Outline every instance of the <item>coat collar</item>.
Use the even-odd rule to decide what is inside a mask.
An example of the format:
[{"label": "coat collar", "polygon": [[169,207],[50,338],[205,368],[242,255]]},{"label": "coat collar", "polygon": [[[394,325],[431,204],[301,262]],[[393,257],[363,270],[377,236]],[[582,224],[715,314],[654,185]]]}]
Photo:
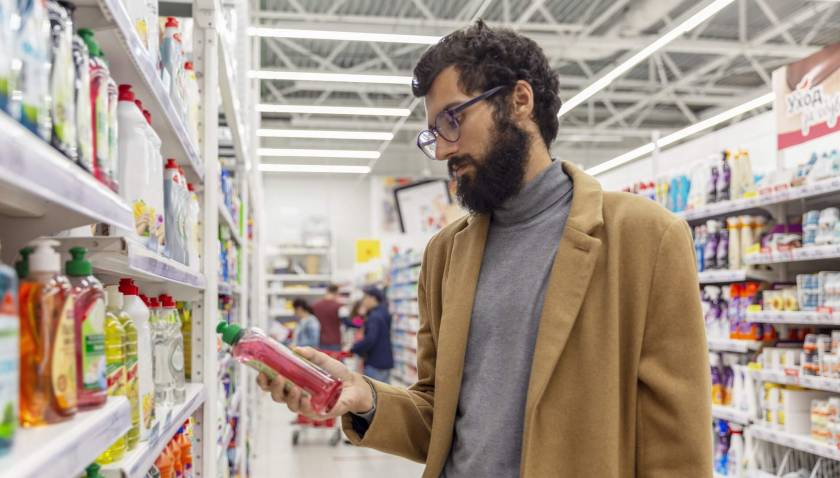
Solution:
[{"label": "coat collar", "polygon": [[[526,408],[526,428],[559,360],[578,314],[595,267],[601,241],[593,235],[603,224],[603,199],[600,184],[571,163],[563,162],[563,168],[572,180],[574,189],[571,207],[564,232],[561,238],[551,271],[533,359]],[[436,376],[435,410],[427,469],[436,476],[441,473],[451,446],[473,305],[490,222],[489,215],[474,215],[468,218],[463,229],[456,233],[443,286],[443,306],[438,341]]]}]

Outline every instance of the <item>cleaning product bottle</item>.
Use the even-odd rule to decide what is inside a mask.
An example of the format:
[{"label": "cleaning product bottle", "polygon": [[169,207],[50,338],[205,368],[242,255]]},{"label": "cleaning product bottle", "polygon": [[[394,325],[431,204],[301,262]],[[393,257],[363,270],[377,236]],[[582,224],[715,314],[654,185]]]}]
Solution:
[{"label": "cleaning product bottle", "polygon": [[718,269],[728,269],[730,265],[729,252],[730,247],[729,230],[721,226],[721,229],[719,233],[719,238],[717,252],[716,263]]},{"label": "cleaning product bottle", "polygon": [[160,54],[160,37],[159,14],[159,7],[158,0],[140,0],[140,3],[145,3],[146,15],[146,23],[148,30],[148,52],[156,69],[157,74],[161,75]]},{"label": "cleaning product bottle", "polygon": [[157,405],[168,407],[173,405],[173,389],[174,383],[169,364],[169,356],[168,325],[161,313],[160,309],[160,305],[157,298],[149,297],[149,304],[150,316],[152,335],[152,342],[154,366],[153,367],[155,390],[155,400]]},{"label": "cleaning product bottle", "polygon": [[721,156],[721,165],[720,172],[717,183],[717,201],[728,201],[731,197],[731,192],[732,176],[729,162],[730,152],[726,149]]},{"label": "cleaning product bottle", "polygon": [[197,271],[200,269],[200,250],[201,246],[200,241],[200,204],[192,183],[188,183],[187,186],[189,194],[188,209],[188,261],[191,268]]},{"label": "cleaning product bottle", "polygon": [[723,405],[724,399],[724,387],[723,380],[720,369],[720,356],[717,354],[710,354],[709,357],[711,370],[712,396],[712,403],[715,405]]},{"label": "cleaning product bottle", "polygon": [[734,377],[731,398],[731,406],[737,410],[745,411],[746,410],[744,398],[744,367],[741,365],[733,364],[732,366]]},{"label": "cleaning product bottle", "polygon": [[148,244],[154,219],[149,213],[148,202],[144,199],[150,179],[147,173],[150,168],[149,140],[146,130],[148,126],[141,110],[138,106],[131,85],[123,84],[119,86],[118,126],[119,130],[118,156],[119,160],[118,173],[118,181],[120,185],[120,195],[132,208],[134,216],[135,228],[134,232]]},{"label": "cleaning product bottle", "polygon": [[92,174],[95,170],[95,160],[93,148],[94,137],[92,124],[90,67],[91,61],[87,45],[80,35],[73,35],[73,58],[75,78],[75,85],[74,94],[76,119],[75,119],[77,138],[77,156],[78,164]]},{"label": "cleaning product bottle", "polygon": [[75,75],[73,59],[73,27],[69,12],[58,2],[54,0],[50,0],[47,5],[51,29],[51,64],[50,83],[51,105],[50,109],[52,126],[51,137],[51,144],[73,161],[77,161],[77,143],[75,104]]},{"label": "cleaning product bottle", "polygon": [[188,61],[184,63],[185,81],[185,93],[187,105],[187,124],[193,143],[197,145],[199,138],[200,110],[199,106],[200,100],[199,86],[192,62]]},{"label": "cleaning product bottle", "polygon": [[174,478],[174,465],[171,454],[168,452],[168,448],[165,448],[155,462],[155,465],[158,469],[160,473],[160,478]]},{"label": "cleaning product bottle", "polygon": [[48,142],[50,138],[50,113],[48,100],[50,95],[50,26],[46,0],[22,0],[17,2],[20,19],[20,26],[16,33],[17,49],[17,57],[20,61],[20,76],[17,85],[19,90],[12,94],[12,99],[20,98],[20,104],[12,107],[14,114],[22,124]]},{"label": "cleaning product bottle", "polygon": [[107,173],[108,181],[108,186],[115,192],[119,192],[119,184],[118,180],[119,170],[119,160],[118,156],[119,148],[118,108],[119,102],[118,86],[109,73],[107,86],[108,108],[108,113],[107,117],[108,125],[108,169]]},{"label": "cleaning product bottle", "polygon": [[744,443],[742,430],[738,428],[732,427],[731,429],[730,444],[726,459],[727,465],[726,474],[727,478],[743,478],[746,471],[744,465]]},{"label": "cleaning product bottle", "polygon": [[22,332],[21,341],[21,373],[20,390],[21,424],[26,427],[37,426],[65,420],[73,416],[77,409],[75,342],[73,311],[75,304],[71,285],[68,279],[60,274],[60,255],[53,249],[60,244],[53,240],[41,239],[33,242],[34,250],[29,259],[30,278],[21,286],[20,299]]},{"label": "cleaning product bottle", "polygon": [[192,350],[191,346],[192,336],[192,330],[191,309],[188,303],[184,302],[176,302],[177,310],[181,318],[181,331],[183,339],[184,371],[185,379],[190,381],[192,368],[191,365],[191,356]]},{"label": "cleaning product bottle", "polygon": [[161,72],[163,83],[170,95],[174,90],[173,85],[178,66],[178,61],[180,54],[175,36],[180,34],[180,28],[178,20],[173,17],[167,17],[162,42],[160,48],[160,52],[162,68]]},{"label": "cleaning product bottle", "polygon": [[90,82],[91,124],[93,141],[94,175],[99,181],[111,187],[109,176],[111,169],[108,164],[109,158],[109,122],[108,81],[110,76],[101,51],[96,41],[92,30],[84,28],[77,31],[87,45],[90,56],[89,72]]},{"label": "cleaning product bottle", "polygon": [[96,463],[92,464],[85,468],[86,474],[84,478],[104,478],[100,472],[101,466]]},{"label": "cleaning product bottle", "polygon": [[709,220],[706,225],[706,231],[707,235],[704,256],[704,270],[712,270],[717,268],[717,254],[719,239],[719,223],[714,220]]},{"label": "cleaning product bottle", "polygon": [[131,278],[120,279],[119,290],[123,295],[123,309],[131,318],[136,329],[137,337],[137,380],[139,409],[140,441],[148,440],[151,428],[155,425],[155,393],[154,386],[151,330],[149,320],[150,313],[148,307],[139,295],[139,290]]},{"label": "cleaning product bottle", "polygon": [[20,329],[18,313],[18,280],[15,270],[4,264],[0,263],[0,414],[0,456],[6,455],[11,449],[14,442],[18,419],[19,379],[19,335]]},{"label": "cleaning product bottle", "polygon": [[140,418],[138,372],[138,331],[133,319],[124,311],[124,298],[117,285],[110,285],[106,287],[108,302],[108,312],[118,319],[125,332],[124,350],[125,362],[125,391],[131,407],[131,417],[132,425],[126,435],[126,447],[128,451],[134,449],[140,440]]},{"label": "cleaning product bottle", "polygon": [[13,68],[13,64],[17,54],[15,47],[15,38],[17,27],[20,21],[17,5],[17,0],[0,0],[0,44],[0,110],[6,111],[10,113],[10,102],[12,93],[16,88],[18,72],[18,68]]},{"label": "cleaning product bottle", "polygon": [[143,113],[147,123],[146,133],[149,143],[149,150],[148,169],[145,174],[148,179],[148,186],[146,193],[148,204],[149,215],[155,217],[150,232],[150,239],[149,244],[151,249],[162,254],[165,252],[166,236],[165,221],[164,181],[163,158],[161,152],[161,140],[151,125],[151,115],[144,109]]},{"label": "cleaning product bottle", "polygon": [[723,355],[723,365],[724,363],[722,380],[723,384],[723,399],[722,404],[725,406],[731,406],[732,402],[732,397],[734,382],[734,371],[732,367],[735,361],[731,355]]},{"label": "cleaning product bottle", "polygon": [[178,167],[174,159],[170,158],[166,162],[164,178],[164,199],[166,239],[166,248],[171,258],[182,263],[186,263],[183,252],[183,245],[181,241],[179,224],[182,213],[180,208],[181,204],[180,184],[182,180],[179,171]]},{"label": "cleaning product bottle", "polygon": [[739,221],[738,217],[729,217],[726,219],[728,234],[728,242],[729,248],[728,252],[729,260],[729,268],[732,270],[740,270],[742,266],[741,255],[741,243]]},{"label": "cleaning product bottle", "polygon": [[172,396],[174,403],[179,404],[184,402],[185,398],[184,352],[183,343],[183,338],[181,330],[181,323],[174,299],[168,295],[164,294],[159,296],[161,307],[161,312],[167,324],[167,332],[169,344],[169,358],[168,363],[173,381]]},{"label": "cleaning product bottle", "polygon": [[717,185],[719,178],[719,174],[718,170],[717,165],[713,164],[710,171],[709,181],[707,185],[707,203],[709,204],[717,202]]},{"label": "cleaning product bottle", "polygon": [[189,420],[187,420],[181,430],[182,432],[180,436],[181,446],[182,446],[185,465],[184,472],[186,478],[193,478],[192,449],[191,438],[188,436]]},{"label": "cleaning product bottle", "polygon": [[75,303],[74,311],[76,354],[76,371],[78,394],[78,407],[83,410],[103,406],[107,398],[107,390],[104,328],[105,324],[105,293],[102,285],[97,278],[92,275],[92,264],[85,259],[86,249],[82,247],[74,247],[69,250],[72,257],[65,265],[66,273],[73,287]]},{"label": "cleaning product bottle", "polygon": [[[118,318],[109,310],[106,314],[105,327],[105,344],[108,380],[108,396],[126,396],[126,370],[125,349],[126,333]],[[106,465],[122,459],[125,453],[127,445],[126,434],[119,438],[104,452],[95,461],[101,465]]]},{"label": "cleaning product bottle", "polygon": [[341,393],[341,381],[293,352],[287,347],[269,338],[260,329],[253,327],[243,329],[236,324],[229,324],[220,320],[215,331],[220,333],[224,342],[232,346],[231,353],[235,359],[267,375],[273,379],[279,374],[300,387],[310,395],[312,406],[315,411],[328,411],[335,405]]}]

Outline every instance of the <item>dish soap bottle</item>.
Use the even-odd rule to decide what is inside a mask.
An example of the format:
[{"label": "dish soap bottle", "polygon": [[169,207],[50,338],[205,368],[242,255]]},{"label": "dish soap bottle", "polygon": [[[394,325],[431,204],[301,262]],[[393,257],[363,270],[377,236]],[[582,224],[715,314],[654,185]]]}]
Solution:
[{"label": "dish soap bottle", "polygon": [[29,259],[30,279],[21,286],[20,295],[22,333],[21,340],[21,380],[20,384],[21,422],[23,426],[31,427],[66,420],[75,414],[77,407],[75,340],[73,313],[75,304],[71,285],[68,279],[60,274],[60,255],[53,249],[60,244],[53,240],[42,239],[34,242],[34,251]]},{"label": "dish soap bottle", "polygon": [[148,439],[155,420],[155,394],[154,387],[151,332],[149,322],[149,309],[139,295],[139,288],[134,284],[132,279],[126,278],[120,280],[119,290],[123,295],[123,309],[131,318],[136,328],[137,338],[137,378],[140,432],[140,440],[144,441]]},{"label": "dish soap bottle", "polygon": [[74,247],[70,249],[72,259],[66,262],[65,267],[73,288],[75,303],[74,309],[78,403],[79,409],[90,409],[103,406],[107,398],[107,393],[104,334],[105,312],[105,296],[103,286],[92,274],[92,264],[85,259],[86,249],[82,247]]},{"label": "dish soap bottle", "polygon": [[138,377],[138,350],[137,346],[138,332],[135,324],[131,317],[124,311],[124,298],[117,285],[110,285],[106,287],[108,302],[107,311],[118,319],[125,332],[124,341],[126,395],[131,407],[131,417],[132,425],[126,436],[126,442],[127,450],[133,450],[139,442],[140,434],[140,424]]},{"label": "dish soap bottle", "polygon": [[48,142],[50,138],[50,114],[48,100],[50,93],[49,89],[50,65],[50,24],[45,0],[18,1],[20,24],[16,33],[17,49],[17,60],[20,60],[20,77],[17,85],[20,89],[12,94],[13,104],[17,98],[20,104],[12,105],[13,115],[26,127]]},{"label": "dish soap bottle", "polygon": [[313,409],[318,412],[330,410],[336,403],[341,393],[342,384],[340,380],[296,354],[287,347],[271,339],[260,329],[253,327],[242,329],[238,324],[230,324],[220,321],[215,329],[222,337],[223,341],[232,346],[231,353],[235,359],[267,375],[273,380],[279,374],[309,393]]},{"label": "dish soap bottle", "polygon": [[110,76],[101,51],[94,37],[94,31],[84,28],[77,31],[87,46],[90,57],[89,67],[91,116],[93,153],[94,160],[93,173],[97,180],[110,187],[109,146],[109,113],[108,84]]},{"label": "dish soap bottle", "polygon": [[[105,321],[105,350],[108,380],[108,396],[126,396],[125,339],[125,330],[118,319],[112,312],[107,311]],[[119,460],[125,455],[127,441],[125,434],[118,439],[104,452],[97,458],[96,462],[101,465],[109,464]]]},{"label": "dish soap bottle", "polygon": [[183,338],[181,330],[181,323],[174,299],[168,295],[164,294],[159,297],[162,306],[160,311],[165,318],[167,329],[167,336],[169,344],[168,352],[169,356],[168,363],[173,384],[172,389],[172,400],[177,404],[183,403],[185,399],[184,351],[183,350]]},{"label": "dish soap bottle", "polygon": [[17,275],[12,268],[0,262],[0,456],[5,455],[9,452],[13,445],[18,419],[19,359],[19,334],[18,301],[17,295],[18,289]]},{"label": "dish soap bottle", "polygon": [[178,312],[182,320],[181,327],[181,331],[183,339],[184,351],[184,374],[186,380],[190,380],[192,368],[191,365],[191,356],[192,350],[191,346],[192,334],[191,308],[187,302],[177,302]]},{"label": "dish soap bottle", "polygon": [[173,405],[172,396],[173,379],[168,361],[169,357],[168,327],[164,317],[162,315],[158,299],[154,297],[149,297],[149,304],[152,338],[152,343],[154,367],[153,366],[155,391],[155,401],[160,406],[168,407]]}]

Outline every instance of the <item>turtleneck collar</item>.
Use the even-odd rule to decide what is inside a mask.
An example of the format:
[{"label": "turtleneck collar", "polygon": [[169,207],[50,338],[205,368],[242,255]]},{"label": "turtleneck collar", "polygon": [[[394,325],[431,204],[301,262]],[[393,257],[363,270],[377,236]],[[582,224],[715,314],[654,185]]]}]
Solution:
[{"label": "turtleneck collar", "polygon": [[493,221],[502,225],[512,225],[525,223],[538,216],[565,198],[572,192],[573,183],[563,169],[561,161],[554,160],[551,165],[524,186],[519,193],[505,201],[503,205],[494,211],[492,215]]}]

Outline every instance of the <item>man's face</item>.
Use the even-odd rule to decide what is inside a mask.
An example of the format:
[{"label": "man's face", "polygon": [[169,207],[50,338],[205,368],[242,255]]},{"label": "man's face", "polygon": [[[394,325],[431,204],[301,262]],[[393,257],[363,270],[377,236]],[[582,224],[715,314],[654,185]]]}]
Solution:
[{"label": "man's face", "polygon": [[[459,138],[451,142],[439,135],[436,144],[436,160],[447,160],[450,175],[457,183],[457,195],[461,204],[472,212],[481,213],[490,213],[519,191],[522,185],[529,143],[527,133],[502,112],[505,117],[499,118],[493,105],[488,101],[480,101],[458,114]],[[453,108],[483,92],[463,92],[459,86],[457,69],[449,66],[437,76],[425,99],[427,122],[430,128],[435,126],[435,118],[443,109]]]},{"label": "man's face", "polygon": [[362,308],[365,313],[376,307],[378,303],[375,298],[369,295],[364,295],[362,303]]}]

